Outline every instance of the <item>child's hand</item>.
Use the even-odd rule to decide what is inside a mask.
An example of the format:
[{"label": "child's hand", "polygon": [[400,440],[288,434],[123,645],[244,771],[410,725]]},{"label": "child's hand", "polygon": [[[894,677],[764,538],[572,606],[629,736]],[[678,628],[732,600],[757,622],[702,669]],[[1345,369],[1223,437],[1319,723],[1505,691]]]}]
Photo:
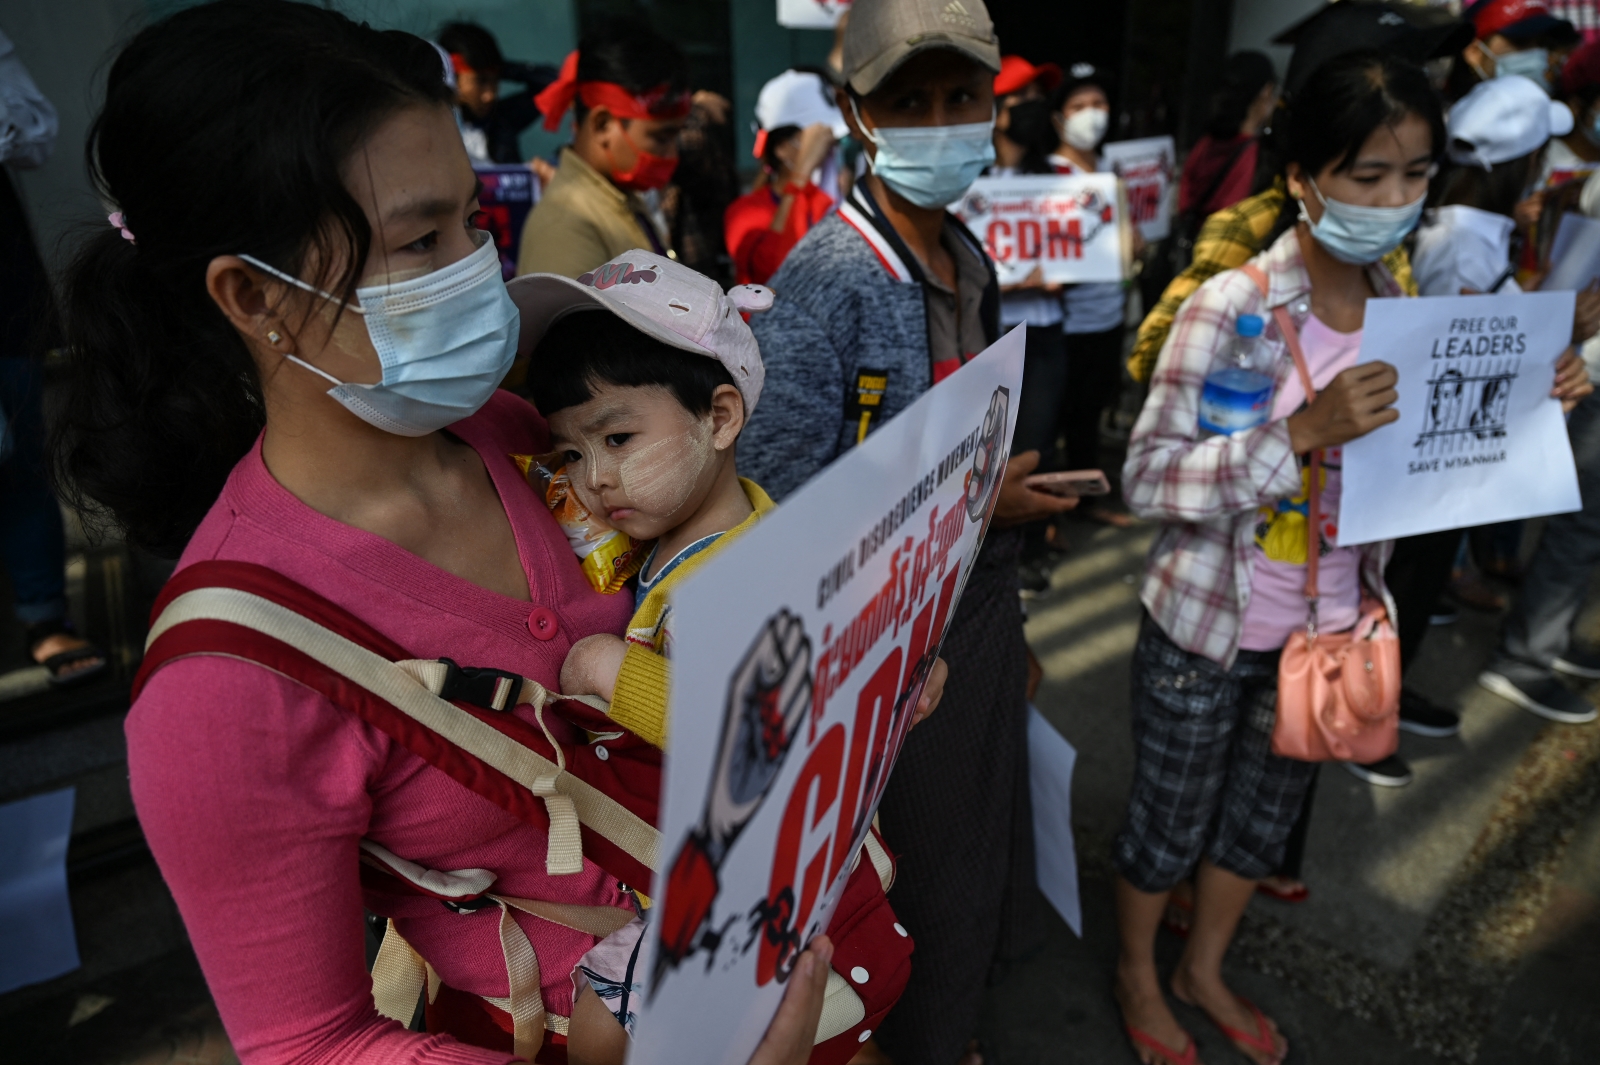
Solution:
[{"label": "child's hand", "polygon": [[918,702],[911,726],[913,728],[932,713],[942,699],[943,690],[948,674],[948,667],[942,656],[935,661]]},{"label": "child's hand", "polygon": [[601,633],[585,637],[574,644],[563,664],[560,675],[561,693],[569,695],[595,695],[610,703],[613,698],[617,678],[624,660],[627,644],[615,635]]},{"label": "child's hand", "polygon": [[575,1001],[569,1023],[567,1054],[569,1065],[623,1065],[627,1054],[629,1040],[626,1031],[595,992],[592,985],[586,985]]}]

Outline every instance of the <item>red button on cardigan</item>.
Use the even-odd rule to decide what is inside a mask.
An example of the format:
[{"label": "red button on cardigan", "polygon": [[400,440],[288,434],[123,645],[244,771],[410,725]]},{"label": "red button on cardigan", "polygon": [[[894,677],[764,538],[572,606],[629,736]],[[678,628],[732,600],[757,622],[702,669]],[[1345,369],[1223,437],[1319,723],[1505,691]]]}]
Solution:
[{"label": "red button on cardigan", "polygon": [[552,611],[544,607],[536,607],[529,615],[527,626],[532,635],[539,640],[550,640],[558,633],[558,624],[556,616]]}]

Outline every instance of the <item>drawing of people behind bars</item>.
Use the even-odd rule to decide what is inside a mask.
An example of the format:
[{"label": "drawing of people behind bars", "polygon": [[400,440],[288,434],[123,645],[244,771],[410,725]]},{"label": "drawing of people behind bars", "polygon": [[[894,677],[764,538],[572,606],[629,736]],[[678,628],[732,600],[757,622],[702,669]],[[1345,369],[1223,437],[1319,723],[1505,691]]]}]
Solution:
[{"label": "drawing of people behind bars", "polygon": [[1414,445],[1423,456],[1458,453],[1481,441],[1496,440],[1505,436],[1511,386],[1518,373],[1520,359],[1491,359],[1478,361],[1464,371],[1456,365],[1445,369],[1430,380],[1430,396],[1422,430]]}]

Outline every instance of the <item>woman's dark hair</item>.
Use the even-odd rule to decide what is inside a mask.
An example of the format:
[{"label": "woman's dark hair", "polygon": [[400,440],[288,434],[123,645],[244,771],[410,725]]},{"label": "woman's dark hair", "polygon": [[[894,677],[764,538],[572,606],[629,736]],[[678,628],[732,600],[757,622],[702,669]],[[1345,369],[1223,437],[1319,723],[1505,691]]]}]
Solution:
[{"label": "woman's dark hair", "polygon": [[1060,111],[1074,94],[1084,89],[1098,89],[1110,102],[1115,81],[1111,71],[1085,63],[1074,63],[1069,68],[1062,81],[1050,94],[1050,107],[1052,111]]},{"label": "woman's dark hair", "polygon": [[[121,211],[133,243],[108,224],[97,225],[82,242],[64,276],[65,383],[51,446],[56,482],[69,503],[120,525],[130,541],[168,558],[178,554],[265,423],[261,384],[249,348],[206,292],[207,265],[219,255],[247,253],[352,302],[372,237],[367,217],[344,183],[345,162],[375,127],[402,107],[451,103],[437,50],[412,34],[374,30],[333,11],[286,0],[221,0],[176,13],[138,33],[111,63],[104,104],[87,138],[88,166],[101,197]],[[338,273],[312,265],[343,262]]]},{"label": "woman's dark hair", "polygon": [[[1297,163],[1304,174],[1315,175],[1331,165],[1336,173],[1350,168],[1368,138],[1381,127],[1393,127],[1410,114],[1421,118],[1429,126],[1433,159],[1442,158],[1446,144],[1446,126],[1441,104],[1422,68],[1389,52],[1359,51],[1332,58],[1312,73],[1290,103],[1279,108],[1272,123],[1274,146],[1281,174],[1289,163]],[[1299,205],[1289,196],[1267,240],[1267,246],[1296,223]]]},{"label": "woman's dark hair", "polygon": [[1222,70],[1220,83],[1211,96],[1206,131],[1215,140],[1230,140],[1237,137],[1251,105],[1266,86],[1277,81],[1276,71],[1270,59],[1261,52],[1248,50],[1235,53],[1229,57]]},{"label": "woman's dark hair", "polygon": [[[583,37],[578,45],[578,80],[609,82],[619,85],[632,94],[643,95],[662,89],[667,96],[675,96],[688,90],[690,77],[688,63],[682,52],[675,44],[652,29],[633,20],[614,20],[603,24]],[[581,121],[588,109],[580,100],[574,100],[575,118]]]},{"label": "woman's dark hair", "polygon": [[781,169],[783,165],[777,154],[777,150],[802,132],[801,127],[795,125],[779,126],[767,132],[760,160],[767,167],[775,171]]},{"label": "woman's dark hair", "polygon": [[717,359],[675,348],[636,329],[618,317],[602,310],[583,310],[567,314],[553,323],[533,350],[527,379],[534,405],[544,417],[591,400],[598,385],[667,387],[691,414],[702,417],[711,411],[713,394],[718,385],[737,386],[730,372]]},{"label": "woman's dark hair", "polygon": [[504,70],[505,61],[496,39],[490,31],[477,23],[457,21],[445,24],[438,33],[437,42],[446,52],[461,56],[467,65],[480,74],[498,74]]},{"label": "woman's dark hair", "polygon": [[1461,204],[1509,217],[1518,202],[1523,199],[1536,173],[1536,165],[1541,158],[1541,151],[1535,152],[1496,164],[1488,171],[1472,165],[1453,165],[1442,171],[1435,180],[1435,193],[1429,199],[1439,206]]}]

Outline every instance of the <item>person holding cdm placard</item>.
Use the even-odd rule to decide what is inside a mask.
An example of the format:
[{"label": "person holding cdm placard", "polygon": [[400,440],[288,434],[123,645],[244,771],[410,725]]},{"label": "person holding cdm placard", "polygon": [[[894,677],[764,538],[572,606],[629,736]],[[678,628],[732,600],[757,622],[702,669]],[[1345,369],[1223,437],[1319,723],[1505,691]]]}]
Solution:
[{"label": "person holding cdm placard", "polygon": [[[1396,420],[1397,370],[1379,361],[1357,365],[1367,299],[1401,297],[1402,289],[1381,261],[1412,230],[1422,212],[1431,171],[1446,147],[1443,115],[1422,69],[1390,55],[1356,51],[1322,65],[1296,96],[1278,133],[1288,197],[1267,249],[1244,266],[1210,278],[1182,307],[1156,365],[1147,402],[1133,431],[1123,476],[1125,497],[1137,515],[1163,523],[1148,560],[1140,597],[1147,608],[1131,667],[1136,768],[1126,821],[1113,846],[1121,945],[1115,988],[1130,1037],[1143,1062],[1182,1065],[1195,1061],[1193,1042],[1167,1006],[1153,956],[1154,937],[1172,887],[1198,862],[1192,928],[1169,986],[1175,997],[1202,1009],[1243,1055],[1262,1065],[1279,1065],[1288,1042],[1276,1024],[1223,983],[1221,960],[1258,881],[1278,867],[1320,758],[1376,758],[1393,749],[1399,671],[1391,627],[1396,611],[1383,579],[1392,544],[1337,545],[1342,445]],[[1310,701],[1296,698],[1294,663],[1346,644],[1384,679],[1375,721],[1359,723],[1353,740],[1306,741]],[[1558,377],[1560,394],[1588,389],[1580,375]],[[1368,631],[1384,634],[1389,649],[1356,648]]]}]

